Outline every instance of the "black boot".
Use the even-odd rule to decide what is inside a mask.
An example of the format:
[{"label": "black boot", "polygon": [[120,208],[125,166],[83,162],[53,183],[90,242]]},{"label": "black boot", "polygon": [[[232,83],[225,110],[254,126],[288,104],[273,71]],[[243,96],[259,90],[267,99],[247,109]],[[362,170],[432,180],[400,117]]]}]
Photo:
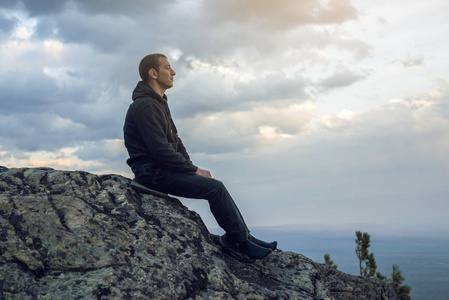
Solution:
[{"label": "black boot", "polygon": [[266,242],[258,239],[251,235],[250,236],[249,240],[258,245],[262,247],[267,248],[274,250],[277,249],[277,241],[270,242]]},{"label": "black boot", "polygon": [[244,254],[252,259],[260,259],[265,257],[270,254],[272,250],[268,248],[262,247],[253,242],[249,240],[241,242],[236,242],[233,238],[229,237],[226,233],[225,235],[221,236],[219,241],[222,246],[226,248],[231,248],[235,249],[239,252]]},{"label": "black boot", "polygon": [[238,244],[240,245],[239,246],[239,250],[243,253],[247,255],[251,258],[257,259],[261,259],[265,257],[271,253],[273,249],[262,247],[253,242],[249,240]]}]

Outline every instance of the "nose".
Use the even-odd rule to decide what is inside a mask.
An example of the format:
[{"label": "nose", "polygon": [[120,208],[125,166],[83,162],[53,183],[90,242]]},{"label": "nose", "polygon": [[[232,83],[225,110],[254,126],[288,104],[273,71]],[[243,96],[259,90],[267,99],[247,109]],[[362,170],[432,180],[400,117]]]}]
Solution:
[{"label": "nose", "polygon": [[172,73],[171,73],[174,77],[176,74],[176,73],[172,68]]}]

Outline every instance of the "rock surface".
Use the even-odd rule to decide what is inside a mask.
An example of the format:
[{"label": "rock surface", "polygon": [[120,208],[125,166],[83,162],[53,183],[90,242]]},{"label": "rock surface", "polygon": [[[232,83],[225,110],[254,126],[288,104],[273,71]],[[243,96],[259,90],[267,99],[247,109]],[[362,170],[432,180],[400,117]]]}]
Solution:
[{"label": "rock surface", "polygon": [[264,259],[252,264],[241,263],[224,254],[212,240],[211,236],[198,214],[189,210],[176,198],[165,199],[134,191],[130,186],[130,180],[118,175],[96,175],[80,171],[60,171],[47,168],[23,168],[19,169],[0,167],[0,299],[246,299],[396,299],[392,288],[383,282],[345,274],[324,265],[315,262],[300,254],[277,250]]}]

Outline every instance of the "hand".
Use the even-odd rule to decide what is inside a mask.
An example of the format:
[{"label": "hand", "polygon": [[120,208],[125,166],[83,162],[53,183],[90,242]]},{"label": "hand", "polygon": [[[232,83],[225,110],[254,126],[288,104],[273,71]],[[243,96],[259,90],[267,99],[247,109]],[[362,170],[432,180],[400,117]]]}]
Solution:
[{"label": "hand", "polygon": [[197,168],[197,172],[196,170],[195,175],[197,175],[208,178],[212,178],[212,177],[211,173],[207,170],[201,169],[202,168]]}]

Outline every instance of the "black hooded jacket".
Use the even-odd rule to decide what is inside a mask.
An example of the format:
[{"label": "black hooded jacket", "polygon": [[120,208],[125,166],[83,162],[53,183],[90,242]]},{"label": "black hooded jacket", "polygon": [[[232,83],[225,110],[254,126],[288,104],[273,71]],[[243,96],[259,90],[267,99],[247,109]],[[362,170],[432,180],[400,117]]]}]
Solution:
[{"label": "black hooded jacket", "polygon": [[178,172],[194,174],[198,168],[191,162],[187,151],[177,133],[177,130],[171,116],[167,101],[167,96],[161,97],[147,84],[142,81],[140,81],[134,90],[132,96],[133,103],[129,107],[125,120],[124,129],[124,141],[130,157],[126,163],[134,170],[136,166],[143,164],[150,164],[154,167],[163,167]]}]

